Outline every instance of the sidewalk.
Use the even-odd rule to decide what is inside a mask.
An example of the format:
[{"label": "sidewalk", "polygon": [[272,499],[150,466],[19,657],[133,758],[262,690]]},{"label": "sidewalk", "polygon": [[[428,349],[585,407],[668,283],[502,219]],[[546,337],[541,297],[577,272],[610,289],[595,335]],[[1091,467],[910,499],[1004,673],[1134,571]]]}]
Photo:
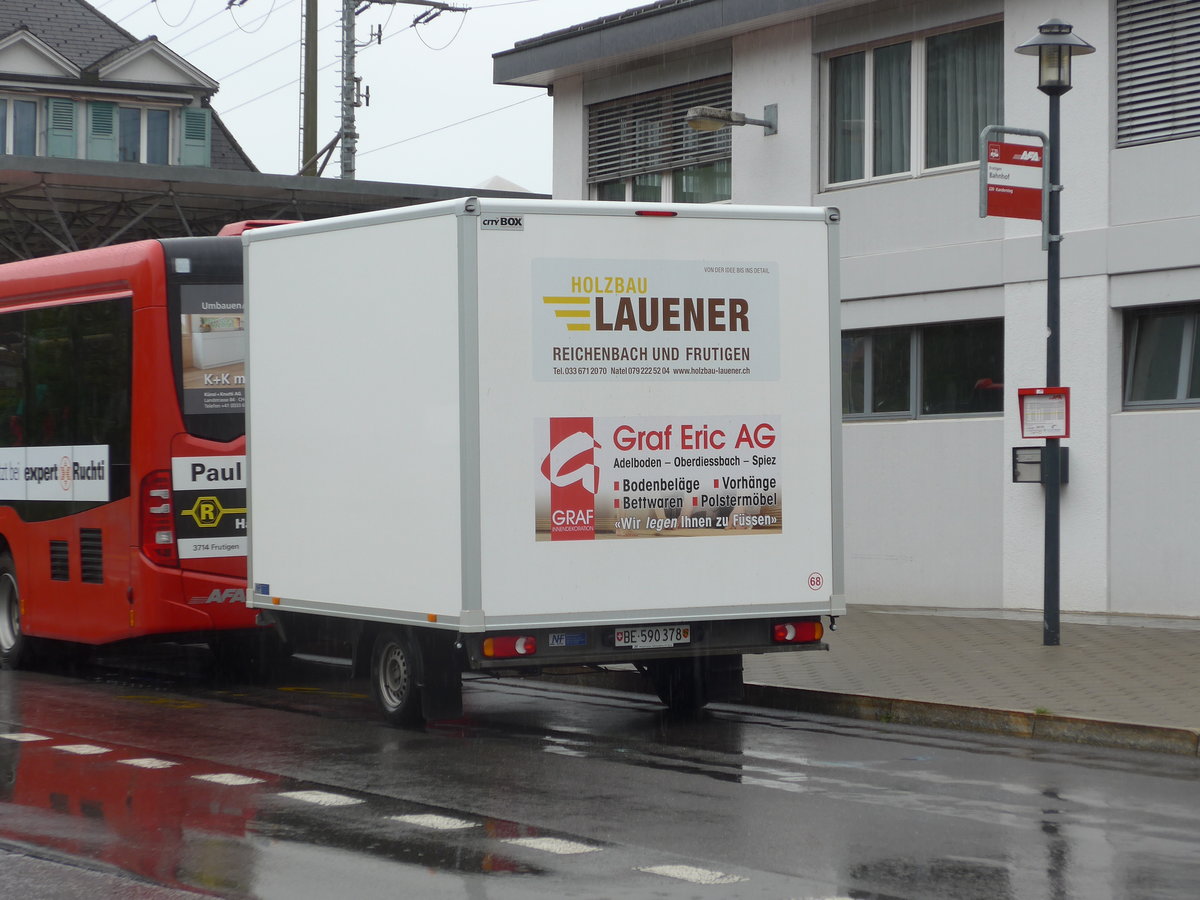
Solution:
[{"label": "sidewalk", "polygon": [[1194,755],[1200,754],[1200,620],[1063,614],[1060,647],[1044,647],[1040,612],[943,610],[854,605],[825,638],[832,652],[778,653],[745,657],[746,703],[875,720]]}]

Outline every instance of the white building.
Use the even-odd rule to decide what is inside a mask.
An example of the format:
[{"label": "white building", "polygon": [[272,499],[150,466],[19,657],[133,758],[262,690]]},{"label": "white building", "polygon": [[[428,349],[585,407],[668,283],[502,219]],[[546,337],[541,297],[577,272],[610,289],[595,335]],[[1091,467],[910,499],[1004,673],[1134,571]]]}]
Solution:
[{"label": "white building", "polygon": [[[847,595],[849,602],[979,608],[1039,608],[1043,597],[1043,487],[1012,482],[1012,447],[1041,444],[1021,438],[1016,389],[1045,384],[1046,268],[1039,222],[979,217],[978,134],[987,124],[1046,131],[1048,99],[1037,89],[1037,59],[1012,53],[1051,15],[1069,22],[1097,51],[1074,61],[1074,88],[1062,98],[1062,379],[1071,392],[1070,479],[1062,494],[1062,609],[1198,617],[1200,600],[1200,4],[1194,0],[783,0],[664,0],[523,42],[494,58],[495,81],[548,88],[554,96],[554,193],[555,197],[829,205],[842,210],[841,253]],[[710,104],[760,118],[771,103],[777,108],[778,134],[755,125],[702,134],[684,127],[686,108]]]}]

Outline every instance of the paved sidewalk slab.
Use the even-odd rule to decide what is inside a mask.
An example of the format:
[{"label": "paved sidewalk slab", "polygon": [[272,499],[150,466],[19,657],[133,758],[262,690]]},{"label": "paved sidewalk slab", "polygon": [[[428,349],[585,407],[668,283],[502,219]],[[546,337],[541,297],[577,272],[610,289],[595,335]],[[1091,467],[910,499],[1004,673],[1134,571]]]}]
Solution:
[{"label": "paved sidewalk slab", "polygon": [[1063,616],[1061,646],[1043,646],[1041,618],[1035,613],[975,612],[855,606],[825,638],[832,650],[746,657],[747,702],[864,718],[1195,755],[1200,747],[1200,621],[1125,619],[1115,617]]}]

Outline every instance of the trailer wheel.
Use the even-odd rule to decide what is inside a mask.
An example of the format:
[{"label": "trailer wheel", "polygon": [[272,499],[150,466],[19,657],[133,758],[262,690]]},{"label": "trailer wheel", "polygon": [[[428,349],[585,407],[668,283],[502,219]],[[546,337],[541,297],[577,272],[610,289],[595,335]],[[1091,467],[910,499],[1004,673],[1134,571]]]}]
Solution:
[{"label": "trailer wheel", "polygon": [[411,725],[421,721],[421,705],[418,687],[420,663],[415,644],[406,632],[391,627],[380,631],[376,636],[372,647],[370,681],[371,693],[385,719],[393,725]]},{"label": "trailer wheel", "polygon": [[20,598],[14,562],[10,553],[0,553],[0,663],[6,667],[16,669],[29,662],[30,648],[30,639],[23,634],[21,628]]},{"label": "trailer wheel", "polygon": [[646,665],[646,671],[661,702],[674,713],[693,714],[704,708],[708,702],[702,663],[698,657],[650,661]]}]

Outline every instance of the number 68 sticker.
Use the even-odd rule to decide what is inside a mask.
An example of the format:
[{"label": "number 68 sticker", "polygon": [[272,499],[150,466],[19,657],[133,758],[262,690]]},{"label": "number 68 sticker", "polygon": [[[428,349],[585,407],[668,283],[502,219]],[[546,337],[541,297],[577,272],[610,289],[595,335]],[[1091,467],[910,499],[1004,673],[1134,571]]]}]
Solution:
[{"label": "number 68 sticker", "polygon": [[822,574],[817,572],[813,572],[808,577],[808,585],[812,591],[820,590],[824,584],[824,578]]}]

